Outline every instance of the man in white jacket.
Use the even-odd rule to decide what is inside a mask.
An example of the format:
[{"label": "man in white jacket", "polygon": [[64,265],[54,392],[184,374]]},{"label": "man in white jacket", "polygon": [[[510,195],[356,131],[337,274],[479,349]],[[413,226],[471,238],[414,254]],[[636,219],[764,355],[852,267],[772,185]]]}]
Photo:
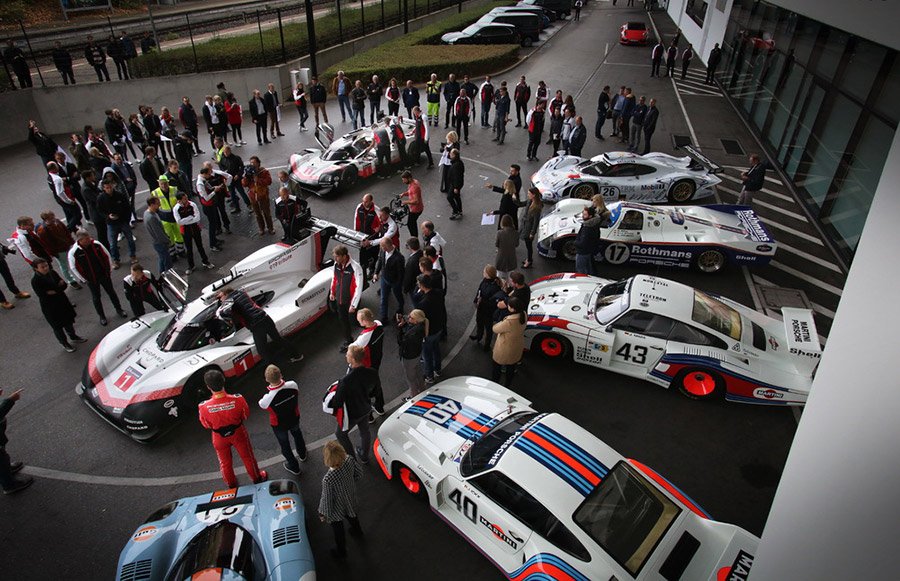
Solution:
[{"label": "man in white jacket", "polygon": [[181,191],[178,195],[178,203],[174,210],[176,222],[180,227],[184,240],[188,262],[188,267],[184,274],[190,274],[193,270],[195,265],[193,251],[193,247],[195,243],[203,265],[208,269],[214,268],[208,258],[203,245],[200,224],[200,211],[196,204],[190,200],[187,193]]}]

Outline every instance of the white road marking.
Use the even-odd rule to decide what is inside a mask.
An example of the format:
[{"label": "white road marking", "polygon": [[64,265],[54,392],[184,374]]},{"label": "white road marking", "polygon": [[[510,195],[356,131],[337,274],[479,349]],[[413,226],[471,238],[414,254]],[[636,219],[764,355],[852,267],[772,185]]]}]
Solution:
[{"label": "white road marking", "polygon": [[[792,197],[763,187],[760,191],[777,198],[792,204],[797,204],[796,200]],[[722,173],[718,176],[734,183],[741,184],[742,180],[726,174]]]},{"label": "white road marking", "polygon": [[797,220],[805,223],[808,222],[807,218],[804,216],[784,209],[767,203],[757,199],[753,201],[753,203],[770,209],[774,211]]},{"label": "white road marking", "polygon": [[831,285],[784,264],[776,260],[772,260],[769,264],[772,266],[823,290],[824,290],[839,297],[842,296],[842,289]]},{"label": "white road marking", "polygon": [[798,249],[784,243],[778,243],[778,250],[782,249],[795,255],[817,264],[823,267],[838,273],[843,273],[843,271],[836,265],[821,258]]}]

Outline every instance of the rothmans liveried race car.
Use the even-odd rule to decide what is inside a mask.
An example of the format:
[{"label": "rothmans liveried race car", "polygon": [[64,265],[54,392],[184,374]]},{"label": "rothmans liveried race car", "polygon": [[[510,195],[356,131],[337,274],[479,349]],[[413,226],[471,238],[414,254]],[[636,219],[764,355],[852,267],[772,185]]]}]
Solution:
[{"label": "rothmans liveried race car", "polygon": [[[776,253],[777,245],[759,218],[750,207],[726,205],[661,207],[627,202],[616,202],[607,206],[611,213],[610,219],[600,225],[600,239],[593,260],[617,265],[627,263],[672,267],[693,268],[705,273],[718,272],[728,264],[743,265],[766,265]],[[582,211],[586,204],[584,200],[568,199],[557,203],[553,210],[541,218],[538,233],[538,253],[545,257],[575,260],[575,240],[582,223]]]},{"label": "rothmans liveried race car", "polygon": [[[167,271],[163,277],[169,311],[155,311],[128,322],[106,335],[92,352],[76,391],[88,406],[113,426],[140,442],[146,442],[159,436],[195,410],[198,403],[209,397],[201,377],[207,370],[218,369],[228,377],[240,376],[261,360],[250,331],[242,326],[237,328],[226,318],[218,316],[219,305],[214,293],[226,285],[245,292],[270,315],[282,335],[289,335],[310,324],[326,311],[332,274],[331,270],[320,270],[322,253],[327,241],[323,231],[315,231],[293,246],[274,244],[262,248],[234,265],[227,276],[203,289],[200,297],[188,302],[186,298],[187,284],[172,271]],[[171,293],[177,300],[167,298]]]},{"label": "rothmans liveried race car", "polygon": [[134,533],[120,555],[116,579],[120,581],[180,581],[185,580],[220,581],[316,581],[314,560],[305,529],[303,500],[297,485],[288,479],[263,483],[204,494],[171,502],[154,511]]},{"label": "rothmans liveried race car", "polygon": [[[399,122],[406,136],[406,151],[409,160],[417,160],[422,150],[421,145],[415,138],[415,125],[413,121],[392,116],[385,117],[376,124],[360,128],[336,139],[334,127],[325,123],[316,128],[315,137],[322,149],[309,148],[290,156],[291,179],[300,184],[302,188],[320,196],[326,196],[334,192],[343,191],[351,187],[359,178],[368,178],[376,173],[376,151],[372,146],[374,130],[378,126],[387,124],[390,135],[390,124]],[[392,138],[391,143],[391,164],[401,163],[399,149]]]},{"label": "rothmans liveried race car", "polygon": [[564,417],[554,413],[538,413],[519,394],[478,377],[456,377],[432,387],[405,404],[381,424],[374,447],[376,457],[387,478],[398,480],[408,492],[427,499],[433,511],[493,562],[509,579],[586,581],[671,579],[721,581],[725,579],[746,579],[760,540],[737,526],[712,520],[697,504],[659,474],[637,461],[626,459],[590,433]]},{"label": "rothmans liveried race car", "polygon": [[553,359],[572,358],[576,361],[642,379],[666,387],[675,387],[685,396],[695,399],[723,398],[736,402],[782,405],[802,405],[806,402],[821,352],[812,310],[782,307],[783,322],[763,315],[726,298],[709,294],[669,280],[641,275],[618,282],[574,273],[561,273],[542,278],[532,283],[524,346]]},{"label": "rothmans liveried race car", "polygon": [[657,152],[641,155],[625,152],[610,152],[601,154],[589,159],[566,155],[550,158],[531,178],[532,184],[539,189],[545,202],[554,203],[566,198],[590,199],[599,192],[607,202],[622,200],[649,203],[676,203],[681,204],[704,197],[713,195],[713,187],[722,181],[714,175],[723,169],[688,144],[682,147],[687,157],[677,157]]}]

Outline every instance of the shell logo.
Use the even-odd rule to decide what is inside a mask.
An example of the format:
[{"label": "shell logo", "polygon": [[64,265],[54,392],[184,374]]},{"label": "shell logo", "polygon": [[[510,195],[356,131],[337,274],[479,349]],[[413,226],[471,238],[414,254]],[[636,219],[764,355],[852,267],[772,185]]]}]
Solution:
[{"label": "shell logo", "polygon": [[132,539],[133,541],[138,542],[145,541],[153,537],[159,530],[154,526],[147,526],[138,530],[134,535]]},{"label": "shell logo", "polygon": [[295,500],[289,497],[284,497],[279,499],[275,501],[274,508],[277,510],[285,510],[283,511],[291,510],[295,508],[296,504]]}]

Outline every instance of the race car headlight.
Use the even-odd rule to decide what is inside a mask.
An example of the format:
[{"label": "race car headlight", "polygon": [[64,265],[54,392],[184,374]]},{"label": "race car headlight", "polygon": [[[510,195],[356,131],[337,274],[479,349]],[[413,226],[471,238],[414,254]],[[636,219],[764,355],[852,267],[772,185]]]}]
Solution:
[{"label": "race car headlight", "polygon": [[179,506],[179,501],[173,501],[157,509],[147,517],[142,524],[146,524],[162,520],[168,517]]},{"label": "race car headlight", "polygon": [[292,480],[284,479],[280,480],[276,480],[269,483],[269,494],[273,496],[279,496],[287,494],[299,494],[299,491],[296,485]]},{"label": "race car headlight", "polygon": [[319,183],[325,184],[329,184],[335,181],[335,176],[331,174],[326,174],[319,177]]}]

